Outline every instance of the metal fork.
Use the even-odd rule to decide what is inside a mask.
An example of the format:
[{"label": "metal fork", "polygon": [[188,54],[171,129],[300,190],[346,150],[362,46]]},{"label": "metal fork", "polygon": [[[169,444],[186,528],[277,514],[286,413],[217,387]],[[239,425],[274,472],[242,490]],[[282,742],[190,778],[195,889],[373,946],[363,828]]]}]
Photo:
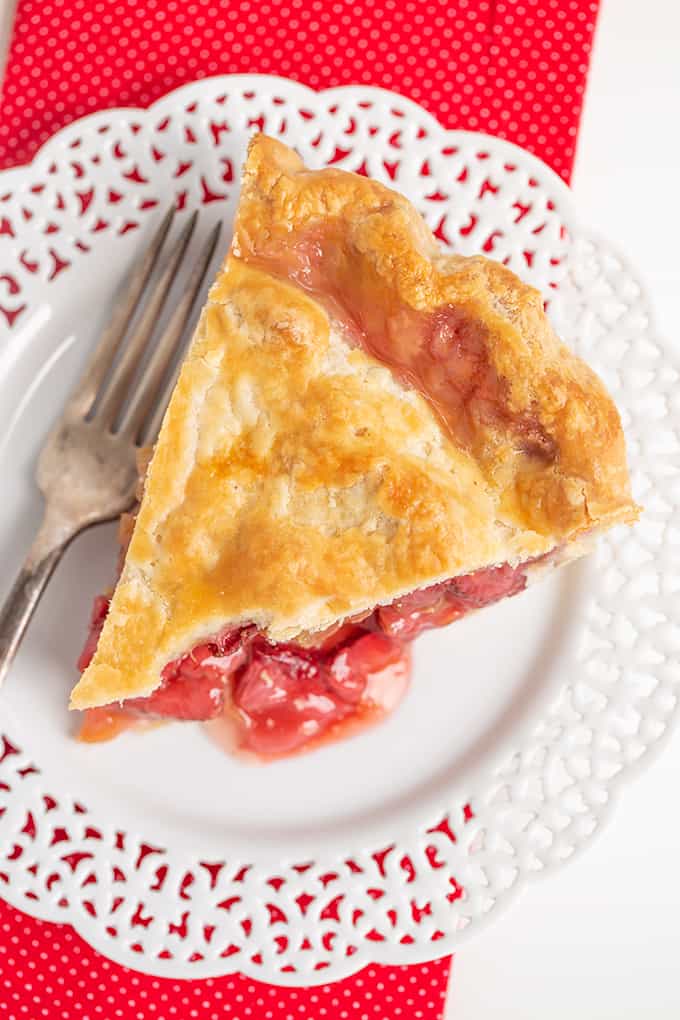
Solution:
[{"label": "metal fork", "polygon": [[[191,310],[216,247],[221,225],[215,226],[190,272],[179,302],[133,387],[134,378],[140,367],[174,279],[183,262],[198,218],[195,212],[181,232],[156,283],[147,287],[175,216],[172,208],[164,217],[152,241],[132,271],[126,289],[63,413],[48,436],[39,457],[35,479],[45,499],[44,518],[23,566],[0,613],[0,686],[5,678],[37,604],[61,556],[73,538],[91,525],[111,520],[133,506],[138,477],[136,458],[139,447],[155,440],[178,373],[162,385],[189,318]],[[140,317],[127,343],[123,344],[135,310],[142,301]]]}]

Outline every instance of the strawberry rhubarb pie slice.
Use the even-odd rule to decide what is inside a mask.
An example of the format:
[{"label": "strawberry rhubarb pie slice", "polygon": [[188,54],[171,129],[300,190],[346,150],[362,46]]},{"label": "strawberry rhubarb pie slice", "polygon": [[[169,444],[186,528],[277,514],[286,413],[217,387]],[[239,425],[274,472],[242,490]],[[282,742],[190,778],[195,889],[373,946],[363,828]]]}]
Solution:
[{"label": "strawberry rhubarb pie slice", "polygon": [[350,731],[358,722],[378,718],[397,701],[408,679],[410,642],[423,630],[441,626],[523,590],[536,574],[582,554],[597,533],[634,518],[620,417],[599,378],[556,338],[545,315],[541,296],[503,266],[485,258],[444,255],[410,202],[375,181],[335,169],[307,171],[294,151],[260,134],[251,141],[231,250],[208,297],[148,467],[119,579],[111,598],[98,599],[71,706],[87,712],[81,736],[98,740],[147,719],[219,720],[230,728],[234,745],[264,757],[282,755]]}]

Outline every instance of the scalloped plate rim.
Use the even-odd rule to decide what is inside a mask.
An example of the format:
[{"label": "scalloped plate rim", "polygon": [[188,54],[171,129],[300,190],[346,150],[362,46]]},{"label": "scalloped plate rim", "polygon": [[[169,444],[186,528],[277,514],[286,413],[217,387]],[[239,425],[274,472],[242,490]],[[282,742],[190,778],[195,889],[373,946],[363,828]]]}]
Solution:
[{"label": "scalloped plate rim", "polygon": [[[0,171],[0,181],[16,179],[48,157],[51,146],[58,147],[85,122],[95,123],[100,119],[145,114],[167,105],[174,109],[178,100],[200,94],[206,83],[246,84],[261,81],[272,83],[280,82],[302,94],[329,96],[359,93],[364,97],[376,96],[396,101],[430,121],[433,129],[446,138],[488,141],[498,150],[499,146],[509,154],[520,154],[525,164],[529,161],[553,188],[557,188],[569,214],[566,219],[571,229],[576,220],[572,193],[562,179],[537,157],[513,143],[486,134],[444,128],[430,113],[413,101],[389,90],[368,86],[345,86],[319,91],[281,77],[268,75],[220,75],[186,84],[162,97],[147,108],[117,107],[87,115],[65,126],[44,142],[30,163]],[[418,962],[436,958],[466,938],[465,932],[455,932],[438,942],[422,947],[422,953],[414,946],[404,947],[403,956],[392,943],[386,943],[384,957],[380,943],[373,945],[369,959],[364,941],[356,955],[347,959],[345,968],[333,963],[333,980],[354,973],[368,962],[395,962]],[[631,778],[660,751],[673,728],[668,725],[665,731],[643,755],[610,781],[609,788],[611,796],[600,818],[611,818],[613,805],[622,783]],[[119,956],[112,947],[116,944],[100,939],[86,916],[72,923],[84,939],[109,958],[117,960],[126,966],[131,966],[129,956]],[[42,902],[34,913],[29,900],[14,899],[12,886],[3,889],[3,897],[19,909],[36,917],[60,922],[59,907]],[[512,901],[524,883],[520,882],[508,890],[487,917],[476,919],[470,934],[476,934]],[[215,968],[202,970],[200,977],[223,975],[237,971],[262,978],[262,971],[241,964],[226,970],[216,962]],[[534,725],[536,713],[548,697],[555,693],[555,684],[546,685],[522,724],[529,727]],[[168,970],[148,956],[139,957],[145,962],[139,969],[147,973],[168,976]],[[274,978],[267,976],[267,980],[283,985],[299,984],[299,974],[279,974]],[[328,983],[324,971],[320,971],[317,978],[305,974],[305,982],[310,985]],[[652,328],[655,319],[645,290],[644,296]],[[576,849],[579,853],[593,842],[590,836]],[[486,771],[493,766],[488,758],[483,765]],[[627,256],[620,256],[622,261],[633,268]],[[261,860],[271,863],[272,857],[268,854]],[[505,744],[498,754],[508,755]],[[553,869],[545,868],[540,874],[547,874]],[[561,670],[555,670],[552,675],[557,677]],[[638,270],[634,268],[635,277],[639,278]],[[512,733],[515,740],[519,728]],[[259,864],[261,857],[253,855]]]}]

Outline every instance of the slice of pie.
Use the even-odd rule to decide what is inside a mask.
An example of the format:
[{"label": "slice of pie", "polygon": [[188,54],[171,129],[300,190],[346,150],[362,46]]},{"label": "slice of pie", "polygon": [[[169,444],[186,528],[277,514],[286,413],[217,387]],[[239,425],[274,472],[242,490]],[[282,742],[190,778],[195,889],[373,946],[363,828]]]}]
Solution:
[{"label": "slice of pie", "polygon": [[335,169],[308,171],[293,150],[260,134],[250,144],[232,246],[202,314],[144,479],[143,492],[115,592],[97,603],[71,707],[91,710],[83,735],[93,740],[141,719],[228,719],[237,744],[265,756],[286,753],[376,716],[397,699],[408,676],[408,645],[417,634],[522,591],[535,574],[582,554],[596,535],[616,523],[635,520],[619,414],[598,377],[556,339],[538,294],[503,266],[485,258],[444,255],[409,201],[374,181]]}]

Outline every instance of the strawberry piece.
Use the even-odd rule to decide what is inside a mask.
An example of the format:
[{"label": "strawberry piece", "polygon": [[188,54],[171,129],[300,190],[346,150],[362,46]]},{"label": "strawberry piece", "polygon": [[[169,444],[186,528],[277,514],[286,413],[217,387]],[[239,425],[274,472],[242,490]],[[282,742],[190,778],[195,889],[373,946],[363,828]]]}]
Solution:
[{"label": "strawberry piece", "polygon": [[243,728],[243,745],[257,753],[270,755],[289,753],[320,734],[350,711],[349,707],[334,696],[328,685],[328,670],[317,650],[296,648],[292,646],[272,646],[263,641],[256,641],[252,645],[250,662],[235,685],[233,699],[241,717]]},{"label": "strawberry piece", "polygon": [[324,677],[325,669],[313,650],[305,650],[284,645],[272,647],[262,640],[253,644],[251,661],[235,685],[234,694],[234,703],[245,712],[254,715],[273,711],[285,703],[292,703],[305,689],[321,691],[325,690]]},{"label": "strawberry piece", "polygon": [[484,607],[502,599],[516,594],[524,590],[527,582],[525,565],[513,568],[508,564],[485,569],[453,579],[447,584],[449,600],[455,600],[471,609]]},{"label": "strawberry piece", "polygon": [[211,719],[222,713],[225,703],[227,685],[231,677],[246,661],[247,649],[254,628],[249,628],[244,631],[237,629],[223,632],[215,640],[195,646],[189,654],[171,662],[163,669],[161,685],[147,697],[126,700],[123,704],[126,710],[139,715],[199,721]]},{"label": "strawberry piece", "polygon": [[401,658],[403,651],[401,643],[385,634],[369,632],[337,651],[332,660],[328,680],[330,688],[345,701],[356,705],[363,696],[369,675],[381,671]]},{"label": "strawberry piece", "polygon": [[402,598],[387,606],[380,607],[377,614],[380,627],[386,634],[404,641],[411,641],[424,630],[445,626],[462,616],[466,610],[458,604],[450,603],[447,597],[447,583],[420,590]]},{"label": "strawberry piece", "polygon": [[491,604],[501,599],[518,593],[526,587],[525,567],[513,567],[505,565],[487,568],[421,589],[377,610],[378,624],[385,633],[409,641],[425,630],[445,626],[471,611]]}]

